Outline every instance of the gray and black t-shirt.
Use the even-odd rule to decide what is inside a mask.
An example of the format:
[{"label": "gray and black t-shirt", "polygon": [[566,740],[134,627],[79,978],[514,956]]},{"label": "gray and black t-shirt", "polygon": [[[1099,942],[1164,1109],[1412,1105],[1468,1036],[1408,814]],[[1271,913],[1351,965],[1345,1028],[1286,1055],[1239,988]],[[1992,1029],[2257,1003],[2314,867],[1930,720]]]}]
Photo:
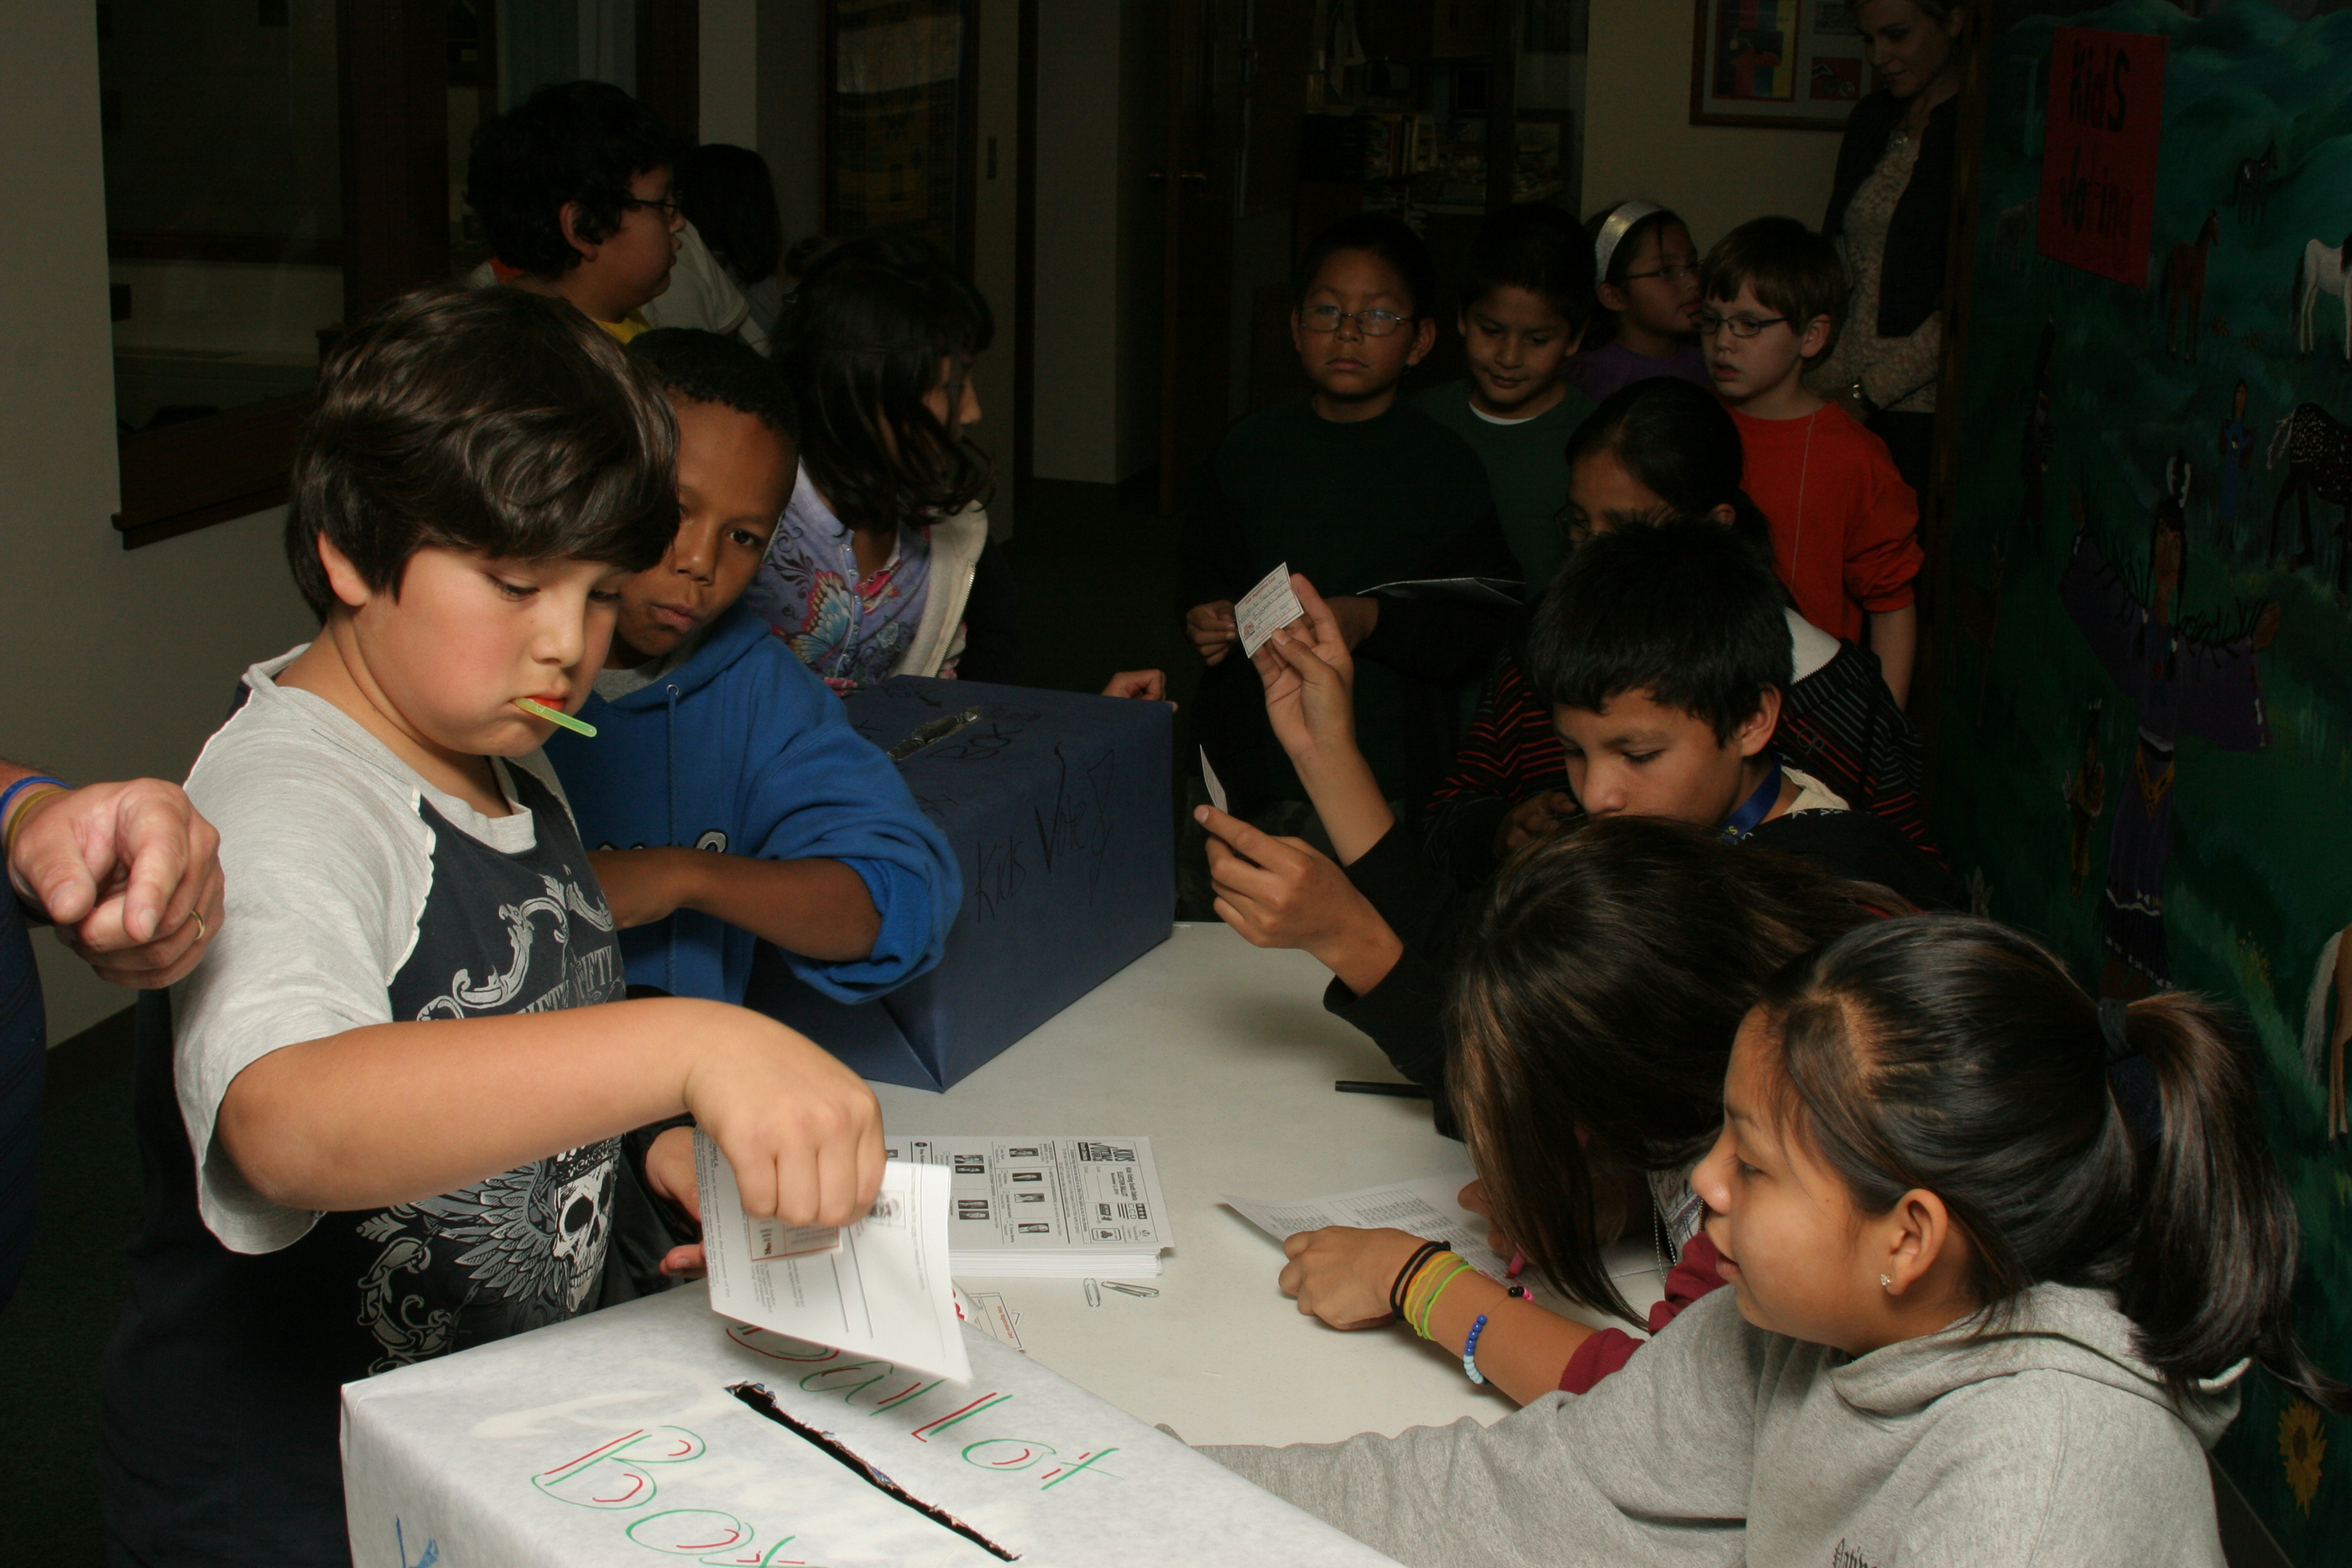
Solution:
[{"label": "gray and black t-shirt", "polygon": [[512,812],[491,818],[429,785],[331,704],[271,681],[284,657],[247,672],[246,702],[208,744],[188,780],[189,796],[220,831],[227,914],[202,965],[172,993],[170,1031],[142,1028],[139,1128],[148,1173],[148,1217],[131,1255],[131,1299],[106,1363],[104,1472],[110,1533],[136,1561],[157,1564],[344,1563],[335,1391],[341,1383],[564,1319],[593,1304],[610,1237],[620,1140],[566,1150],[440,1197],[368,1211],[320,1214],[274,1206],[247,1185],[214,1136],[220,1102],[236,1073],[273,1050],[373,1024],[551,1010],[620,999],[625,981],[614,925],[553,777],[537,755],[496,768]]}]

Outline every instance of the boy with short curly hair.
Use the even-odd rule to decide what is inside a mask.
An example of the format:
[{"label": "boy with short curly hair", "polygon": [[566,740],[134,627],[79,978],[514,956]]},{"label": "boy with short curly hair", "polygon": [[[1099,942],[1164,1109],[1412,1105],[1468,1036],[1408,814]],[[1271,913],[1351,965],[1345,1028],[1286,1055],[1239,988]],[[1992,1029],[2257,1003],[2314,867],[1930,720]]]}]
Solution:
[{"label": "boy with short curly hair", "polygon": [[641,308],[668,287],[685,220],[672,192],[673,168],[689,148],[658,117],[616,86],[606,82],[579,81],[543,86],[520,107],[484,122],[473,135],[465,197],[481,222],[495,259],[490,265],[497,280],[567,299],[624,343],[648,328]]}]

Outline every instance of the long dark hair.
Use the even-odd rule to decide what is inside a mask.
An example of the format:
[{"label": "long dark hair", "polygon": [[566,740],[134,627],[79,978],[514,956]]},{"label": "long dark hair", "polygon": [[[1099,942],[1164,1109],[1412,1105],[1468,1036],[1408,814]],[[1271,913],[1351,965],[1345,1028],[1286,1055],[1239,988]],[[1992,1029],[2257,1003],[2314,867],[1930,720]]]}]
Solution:
[{"label": "long dark hair", "polygon": [[992,475],[985,458],[925,406],[924,397],[940,384],[940,361],[951,361],[946,390],[952,416],[971,360],[988,349],[993,320],[985,300],[935,246],[913,237],[866,236],[835,245],[810,266],[780,324],[775,358],[793,392],[800,421],[803,469],[846,528],[887,532],[985,500]]},{"label": "long dark hair", "polygon": [[1737,1028],[1770,977],[1794,958],[1884,911],[1908,907],[1887,890],[1837,881],[1803,862],[1725,842],[1706,831],[1658,819],[1608,818],[1528,850],[1506,866],[1465,945],[1453,1000],[1446,1082],[1500,1225],[1544,1277],[1572,1300],[1640,1322],[1602,1266],[1601,1247],[1617,1233],[1617,1171],[1675,1171],[1703,1154],[1722,1125],[1722,1087]]},{"label": "long dark hair", "polygon": [[1631,383],[1602,402],[1570,434],[1565,455],[1570,469],[1585,457],[1600,452],[1612,453],[1630,476],[1658,496],[1679,515],[1697,517],[1725,504],[1734,508],[1733,528],[1751,543],[1770,549],[1769,524],[1743,488],[1744,450],[1736,423],[1718,398],[1692,383],[1672,377],[1655,377]]},{"label": "long dark hair", "polygon": [[[2135,1327],[2135,1349],[2177,1392],[2251,1355],[2291,1389],[2330,1409],[2352,1412],[2352,1390],[2315,1370],[2293,1337],[2291,1301],[2299,1235],[2294,1205],[2273,1163],[2254,1098],[2252,1053],[2213,1007],[2189,993],[2164,993],[2131,1003],[2112,1025],[2055,957],[2026,936],[1990,921],[1936,915],[1892,921],[1852,932],[1774,980],[1763,999],[1780,1051],[1784,1115],[1845,1181],[1860,1209],[1884,1214],[1913,1188],[1937,1193],[1969,1244],[1971,1289],[1991,1309],[2041,1281],[2111,1291]],[[2146,1058],[2159,1093],[2153,1142],[2127,1113],[2109,1071],[2110,1057]]]},{"label": "long dark hair", "polygon": [[712,254],[741,286],[755,285],[776,274],[783,252],[783,233],[771,171],[763,158],[753,150],[730,144],[707,143],[691,150],[677,166],[677,194],[687,215],[700,233]]}]

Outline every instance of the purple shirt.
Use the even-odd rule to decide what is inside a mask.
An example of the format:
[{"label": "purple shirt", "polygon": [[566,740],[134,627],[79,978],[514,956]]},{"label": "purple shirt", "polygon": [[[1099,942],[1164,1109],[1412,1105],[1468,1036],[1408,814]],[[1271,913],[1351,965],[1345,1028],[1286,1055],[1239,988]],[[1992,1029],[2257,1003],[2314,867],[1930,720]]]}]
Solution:
[{"label": "purple shirt", "polygon": [[1677,378],[1711,391],[1714,387],[1703,355],[1694,343],[1664,359],[1650,357],[1615,342],[1570,357],[1562,365],[1563,379],[1597,403],[1635,382],[1663,376]]}]

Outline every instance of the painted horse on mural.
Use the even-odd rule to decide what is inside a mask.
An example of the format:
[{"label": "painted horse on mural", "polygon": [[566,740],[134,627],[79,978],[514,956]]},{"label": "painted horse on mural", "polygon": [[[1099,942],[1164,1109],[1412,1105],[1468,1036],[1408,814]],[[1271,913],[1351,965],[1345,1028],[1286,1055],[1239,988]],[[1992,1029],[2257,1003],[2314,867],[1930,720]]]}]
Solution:
[{"label": "painted horse on mural", "polygon": [[[2193,242],[2176,243],[2166,262],[2161,280],[2160,307],[2164,319],[2167,353],[2178,351],[2195,363],[2208,275],[2209,253],[2221,235],[2217,214],[2210,210]],[[2176,323],[2184,326],[2179,349],[2175,343]]]},{"label": "painted horse on mural", "polygon": [[2277,558],[2281,517],[2290,499],[2296,504],[2304,547],[2289,562],[2296,566],[2313,563],[2316,556],[2311,521],[2312,497],[2338,507],[2336,589],[2340,597],[2352,589],[2352,428],[2314,402],[2301,403],[2277,425],[2268,447],[2265,468],[2276,470],[2284,460],[2287,471],[2273,505],[2265,564]]},{"label": "painted horse on mural", "polygon": [[2331,244],[2316,237],[2308,241],[2298,265],[2293,296],[2296,300],[2297,352],[2308,352],[2315,346],[2315,310],[2319,294],[2328,294],[2345,305],[2344,356],[2352,361],[2352,293],[2347,293],[2347,275],[2352,275],[2352,234],[2340,244]]}]

